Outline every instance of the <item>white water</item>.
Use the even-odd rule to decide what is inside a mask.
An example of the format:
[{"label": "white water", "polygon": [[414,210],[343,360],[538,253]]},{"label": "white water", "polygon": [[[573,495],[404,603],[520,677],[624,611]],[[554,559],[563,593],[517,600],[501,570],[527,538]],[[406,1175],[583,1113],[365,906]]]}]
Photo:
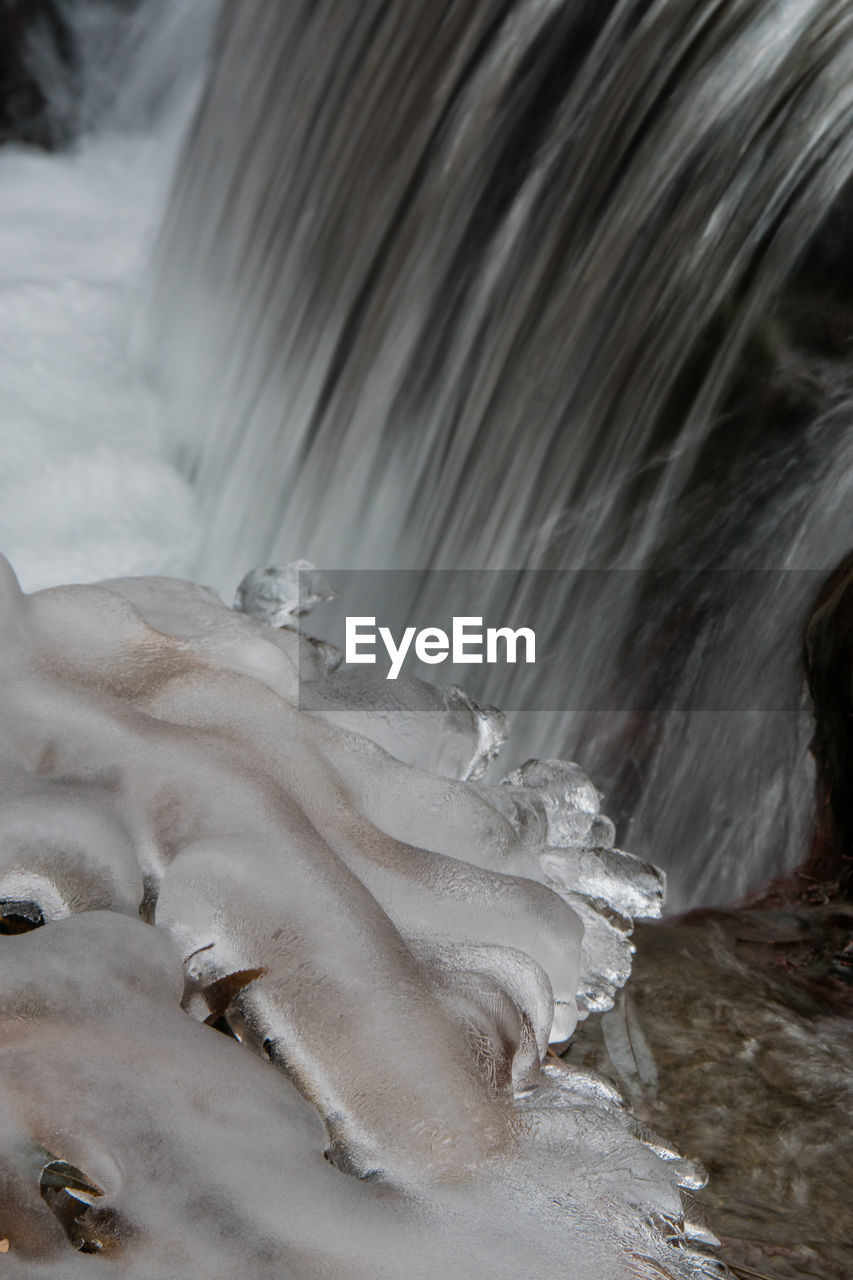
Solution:
[{"label": "white water", "polygon": [[76,155],[57,157],[10,149],[0,151],[0,545],[15,564],[27,589],[112,576],[155,572],[186,573],[198,542],[193,494],[166,457],[163,407],[127,354],[139,277],[169,170],[162,141],[118,138],[86,143]]},{"label": "white water", "polygon": [[[131,574],[188,572],[199,546],[195,495],[169,459],[168,414],[139,360],[130,353],[153,242],[170,190],[176,155],[194,99],[193,84],[204,61],[203,27],[198,24],[198,5],[178,2],[160,9],[165,29],[132,31],[149,34],[120,89],[107,83],[103,68],[89,74],[85,113],[99,124],[68,153],[54,155],[14,145],[0,148],[0,548],[13,561],[25,589]],[[84,61],[95,56],[104,36],[101,9],[80,4],[75,12],[85,37],[82,46]],[[179,71],[184,77],[165,114],[153,118],[149,103],[159,78]],[[169,58],[164,57],[165,36],[172,36]],[[61,86],[51,83],[63,111]]]}]

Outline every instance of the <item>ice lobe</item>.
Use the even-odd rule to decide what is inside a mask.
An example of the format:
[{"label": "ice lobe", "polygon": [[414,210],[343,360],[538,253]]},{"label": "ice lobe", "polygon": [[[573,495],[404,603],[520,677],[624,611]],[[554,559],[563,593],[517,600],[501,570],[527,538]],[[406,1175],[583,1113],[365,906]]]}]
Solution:
[{"label": "ice lobe", "polygon": [[[472,1256],[503,1280],[558,1266],[580,1280],[690,1275],[682,1252],[668,1248],[634,1205],[664,1204],[677,1217],[678,1202],[667,1167],[617,1123],[618,1105],[599,1105],[582,1083],[577,1090],[554,1088],[554,1075],[572,1080],[571,1073],[555,1068],[522,1117],[525,1154],[496,1161],[466,1183],[435,1186],[415,1203],[390,1186],[344,1177],[321,1159],[322,1125],[307,1103],[275,1071],[233,1042],[186,1017],[179,1008],[180,956],[165,931],[110,913],[87,913],[4,943],[4,984],[0,993],[3,1139],[0,1157],[0,1229],[11,1242],[9,1274],[75,1280],[114,1260],[116,1273],[131,1280],[171,1277],[227,1280],[244,1273],[256,1278],[390,1280],[469,1276]],[[75,1168],[104,1193],[78,1202],[72,1218],[61,1223],[39,1192],[40,1174],[58,1159]],[[75,1252],[71,1241],[86,1241],[101,1259]],[[601,1124],[607,1141],[595,1140]]]},{"label": "ice lobe", "polygon": [[301,559],[285,566],[269,566],[252,570],[242,580],[237,589],[234,607],[245,613],[277,626],[287,625],[308,612],[318,603],[334,599],[334,594],[327,582],[310,562]]},{"label": "ice lobe", "polygon": [[[531,764],[498,789],[425,771],[408,724],[408,764],[390,754],[395,714],[383,712],[385,745],[299,706],[299,669],[309,642],[295,631],[228,610],[211,591],[166,579],[129,579],[22,595],[6,562],[0,562],[0,907],[4,979],[0,1025],[0,1106],[5,1122],[0,1171],[0,1235],[37,1276],[87,1274],[71,1248],[122,1254],[122,1275],[230,1276],[250,1260],[252,1275],[375,1277],[466,1275],[472,1247],[493,1276],[516,1276],[575,1257],[577,1279],[692,1273],[705,1262],[667,1244],[652,1220],[679,1221],[678,1170],[657,1158],[600,1090],[553,1086],[581,1076],[540,1069],[549,1042],[567,1039],[594,974],[615,971],[612,952],[610,887],[619,904],[655,910],[661,887],[623,855],[582,844],[596,828],[598,797],[575,765]],[[483,731],[472,711],[465,732],[457,719],[452,770],[469,774]],[[317,683],[337,678],[318,660]]]},{"label": "ice lobe", "polygon": [[583,922],[584,934],[577,994],[577,1007],[580,1018],[612,1007],[616,993],[629,977],[634,946],[630,939],[634,918],[652,918],[661,915],[665,882],[662,871],[614,847],[614,826],[600,811],[600,794],[576,763],[551,760],[532,760],[506,777],[500,787],[481,789],[485,799],[505,816],[517,839],[505,848],[493,847],[483,864],[541,881],[554,890]]},{"label": "ice lobe", "polygon": [[334,679],[321,678],[302,684],[299,704],[327,721],[372,739],[400,761],[426,771],[459,780],[473,780],[480,777],[497,756],[508,734],[507,720],[497,708],[479,706],[458,686],[435,687],[402,674],[394,683],[361,667],[334,672]]}]

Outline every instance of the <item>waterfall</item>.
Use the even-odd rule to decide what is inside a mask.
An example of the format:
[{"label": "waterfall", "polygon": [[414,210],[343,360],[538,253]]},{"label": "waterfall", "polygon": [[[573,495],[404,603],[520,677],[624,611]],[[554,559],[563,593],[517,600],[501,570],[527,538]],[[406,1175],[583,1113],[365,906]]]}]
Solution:
[{"label": "waterfall", "polygon": [[[0,1112],[0,1247],[15,1275],[87,1277],[110,1256],[127,1280],[152,1276],[468,1280],[474,1265],[499,1280],[568,1268],[574,1280],[685,1280],[844,1264],[843,1218],[819,1175],[843,1149],[849,913],[844,899],[796,909],[727,909],[660,924],[669,869],[669,909],[732,899],[804,858],[814,800],[799,640],[815,705],[823,821],[809,866],[827,892],[846,818],[837,800],[849,756],[836,680],[845,657],[849,561],[824,581],[852,539],[851,217],[853,0],[289,0],[0,0],[0,551],[0,641]],[[527,626],[524,659],[457,674],[456,621]],[[402,675],[341,662],[333,633],[369,612]],[[453,661],[421,682],[390,643],[400,624],[419,642],[452,614]],[[707,1222],[704,1162],[717,1182]]]},{"label": "waterfall", "polygon": [[[732,619],[750,587],[749,637],[727,655],[748,685],[782,651],[795,655],[801,618],[815,583],[804,575],[798,591],[709,572],[721,569],[828,570],[850,544],[849,377],[842,338],[846,191],[853,163],[853,17],[848,3],[823,0],[621,0],[617,3],[472,0],[425,5],[338,0],[276,6],[244,0],[225,9],[214,68],[188,141],[160,246],[152,309],[163,382],[173,409],[174,454],[199,490],[205,534],[200,575],[229,591],[248,564],[306,555],[322,567],[678,570],[696,574],[685,600],[709,593],[712,617]],[[811,788],[793,659],[784,670],[776,707],[685,713],[678,690],[702,643],[679,622],[683,591],[650,593],[642,571],[618,597],[604,629],[583,627],[583,598],[569,585],[555,594],[549,621],[566,657],[537,676],[560,708],[561,666],[610,674],[615,689],[636,631],[658,617],[660,664],[670,675],[644,697],[642,723],[614,694],[605,714],[536,715],[537,746],[580,759],[605,785],[625,839],[669,868],[675,904],[729,899],[804,856]],[[534,740],[521,716],[515,730],[522,756]]]}]

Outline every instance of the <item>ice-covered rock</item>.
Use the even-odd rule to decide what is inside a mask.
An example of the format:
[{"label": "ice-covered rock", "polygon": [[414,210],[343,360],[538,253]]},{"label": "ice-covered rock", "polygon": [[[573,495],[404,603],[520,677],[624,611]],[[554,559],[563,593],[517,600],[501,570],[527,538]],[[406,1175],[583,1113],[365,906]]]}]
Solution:
[{"label": "ice-covered rock", "polygon": [[[562,814],[597,811],[598,796],[576,766],[531,765],[500,788],[427,771],[417,757],[414,721],[400,735],[393,706],[382,710],[383,733],[358,733],[300,705],[305,637],[226,608],[212,592],[168,579],[126,579],[24,595],[2,561],[0,630],[0,907],[2,950],[0,1236],[33,1277],[89,1273],[70,1247],[121,1252],[122,1277],[280,1276],[394,1277],[468,1276],[472,1257],[492,1275],[508,1279],[572,1263],[573,1280],[690,1275],[713,1263],[684,1246],[678,1185],[685,1172],[644,1140],[603,1084],[559,1067],[541,1072],[548,1042],[567,1040],[599,972],[621,981],[627,970],[625,903],[656,908],[660,884],[614,850],[571,845]],[[430,703],[434,736],[425,753],[435,764],[443,715],[457,738],[446,773],[471,775],[484,728],[456,694]],[[344,680],[318,660],[316,681]],[[406,739],[408,764],[387,749]]]}]

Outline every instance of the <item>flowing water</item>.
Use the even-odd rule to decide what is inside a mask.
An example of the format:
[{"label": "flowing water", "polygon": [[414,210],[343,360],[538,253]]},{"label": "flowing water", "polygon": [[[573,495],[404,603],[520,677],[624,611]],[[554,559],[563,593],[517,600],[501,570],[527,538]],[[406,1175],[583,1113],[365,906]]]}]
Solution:
[{"label": "flowing water", "polygon": [[[516,717],[518,749],[578,757],[605,786],[627,844],[668,867],[674,904],[728,899],[800,859],[806,848],[811,786],[796,666],[798,635],[815,580],[718,575],[717,569],[829,570],[852,540],[851,455],[846,354],[824,336],[844,273],[845,187],[853,167],[853,7],[833,0],[623,0],[613,3],[476,0],[425,5],[336,0],[276,6],[248,0],[227,9],[216,62],[182,162],[160,250],[154,304],[179,459],[198,490],[205,534],[201,576],[229,590],[248,564],[305,555],[324,567],[681,569],[678,589],[628,576],[604,621],[590,627],[582,586],[566,584],[548,601],[552,659],[537,670],[537,708],[545,688],[555,712]],[[684,608],[731,627],[725,659],[743,679],[743,709],[686,706],[682,693],[707,643],[707,629],[684,623]],[[559,712],[565,666],[615,686],[606,708],[593,714]],[[638,632],[652,630],[651,659],[641,674],[641,712],[617,691]],[[749,686],[778,662],[774,707],[750,703]]]},{"label": "flowing water", "polygon": [[[453,0],[415,7],[400,0],[243,0],[226,6],[205,91],[186,140],[152,268],[130,368],[155,405],[156,426],[135,428],[134,439],[178,467],[194,489],[200,544],[193,570],[228,595],[250,564],[307,556],[322,567],[630,570],[591,624],[590,578],[568,579],[546,599],[551,658],[538,666],[528,713],[515,716],[516,753],[578,758],[605,789],[624,844],[669,869],[672,905],[730,899],[804,855],[812,790],[796,671],[798,630],[816,581],[788,570],[829,570],[852,541],[850,383],[845,348],[846,190],[853,168],[853,8],[847,0],[595,0]],[[107,222],[135,227],[135,262],[141,261],[181,123],[161,108],[166,85],[192,81],[215,6],[163,1],[139,9],[149,52],[117,98],[99,87],[125,140],[114,151],[147,194],[149,218],[127,182],[114,183],[135,219],[116,205]],[[725,621],[725,658],[744,690],[741,710],[687,697],[711,631]],[[613,689],[603,707],[565,711],[566,668]],[[125,561],[120,571],[191,564],[169,532],[167,552]],[[139,271],[126,270],[122,334],[141,315]],[[128,121],[145,134],[161,168],[143,169],[132,154]],[[80,36],[92,67],[108,63],[98,20]],[[749,689],[769,667],[778,687],[771,706],[750,699]],[[81,174],[94,143],[71,158],[38,161]],[[542,609],[537,576],[520,576],[517,592]],[[156,488],[160,509],[172,516],[185,499]],[[101,100],[87,104],[83,124],[103,130]],[[99,217],[111,207],[94,183],[83,184]],[[636,675],[632,649],[642,634],[647,656]]]}]

